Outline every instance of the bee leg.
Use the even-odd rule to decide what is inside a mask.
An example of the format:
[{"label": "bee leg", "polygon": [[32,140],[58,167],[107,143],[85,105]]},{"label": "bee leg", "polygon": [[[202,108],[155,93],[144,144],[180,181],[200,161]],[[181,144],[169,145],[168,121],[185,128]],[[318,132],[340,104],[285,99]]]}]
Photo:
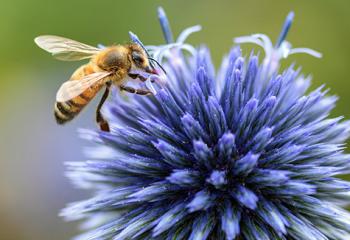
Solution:
[{"label": "bee leg", "polygon": [[104,131],[109,132],[110,130],[108,122],[106,121],[102,115],[101,110],[101,109],[109,94],[110,88],[111,83],[107,83],[107,85],[104,93],[97,107],[96,114],[96,121],[99,125],[101,130]]},{"label": "bee leg", "polygon": [[120,89],[130,93],[138,94],[139,95],[150,95],[153,93],[150,90],[146,89],[137,89],[127,86],[122,85],[121,84]]},{"label": "bee leg", "polygon": [[[137,79],[137,78],[143,82],[144,82],[148,79],[147,78],[139,74],[134,73],[136,74],[130,73],[129,72],[128,76],[133,79]],[[155,81],[151,79],[151,82],[153,82]]]}]

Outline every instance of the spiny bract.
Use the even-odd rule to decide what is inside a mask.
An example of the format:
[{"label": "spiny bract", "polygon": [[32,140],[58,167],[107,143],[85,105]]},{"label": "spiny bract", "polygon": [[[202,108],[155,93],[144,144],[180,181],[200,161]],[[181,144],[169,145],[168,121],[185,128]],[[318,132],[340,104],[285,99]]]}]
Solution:
[{"label": "spiny bract", "polygon": [[190,33],[200,30],[199,25],[185,30],[175,42],[164,12],[159,8],[159,17],[167,43],[161,46],[146,46],[154,58],[161,61],[168,74],[162,76],[163,81],[156,85],[157,94],[151,97],[132,96],[126,101],[115,95],[107,108],[111,132],[82,131],[82,135],[95,145],[86,152],[91,161],[68,163],[68,174],[78,186],[94,190],[96,195],[88,200],[71,204],[61,214],[69,220],[87,219],[85,226],[86,232],[78,239],[166,239],[265,240],[288,239],[301,240],[350,239],[350,214],[341,207],[349,201],[349,183],[334,176],[349,172],[350,157],[343,152],[344,142],[349,136],[349,123],[338,118],[328,118],[337,98],[326,94],[322,87],[307,93],[310,80],[291,67],[279,73],[279,61],[291,54],[303,52],[320,58],[319,53],[309,49],[292,49],[285,37],[292,21],[293,13],[288,16],[277,44],[273,46],[267,36],[260,34],[236,38],[236,43],[256,43],[265,49],[265,58],[260,65],[258,56],[242,57],[239,47],[234,47],[223,61],[220,70],[215,74],[208,49],[204,47],[196,48],[184,42]]}]

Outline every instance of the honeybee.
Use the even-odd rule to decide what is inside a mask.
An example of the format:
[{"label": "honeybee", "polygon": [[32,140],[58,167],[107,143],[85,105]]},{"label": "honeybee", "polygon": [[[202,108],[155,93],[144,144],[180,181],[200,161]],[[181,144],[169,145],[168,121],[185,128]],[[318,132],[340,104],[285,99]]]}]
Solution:
[{"label": "honeybee", "polygon": [[102,88],[106,89],[97,107],[96,114],[96,120],[101,130],[106,131],[110,130],[108,122],[104,118],[101,113],[101,108],[109,94],[111,86],[115,86],[124,91],[141,95],[148,95],[153,93],[147,89],[136,89],[125,85],[128,77],[140,80],[144,82],[148,79],[138,73],[141,71],[151,74],[158,74],[150,59],[155,60],[150,57],[143,45],[133,43],[122,45],[115,45],[101,49],[94,47],[66,38],[55,36],[46,35],[35,38],[35,43],[41,48],[50,53],[59,60],[70,61],[76,61],[86,59],[91,59],[88,63],[78,68],[73,74],[69,80],[63,83],[57,92],[54,110],[54,115],[58,124],[63,124],[71,120],[80,113],[80,112],[96,95]]}]

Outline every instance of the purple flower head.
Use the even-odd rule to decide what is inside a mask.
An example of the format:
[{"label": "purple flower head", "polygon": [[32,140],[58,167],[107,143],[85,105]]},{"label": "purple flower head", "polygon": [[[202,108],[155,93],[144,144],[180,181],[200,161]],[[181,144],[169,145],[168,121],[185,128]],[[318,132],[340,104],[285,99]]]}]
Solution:
[{"label": "purple flower head", "polygon": [[112,239],[117,240],[134,239],[247,240],[302,240],[350,239],[350,214],[341,207],[350,201],[350,184],[335,175],[349,173],[350,156],[343,152],[345,142],[349,136],[350,124],[340,118],[328,118],[337,98],[328,95],[323,86],[308,92],[310,80],[292,66],[280,72],[280,60],[293,53],[307,53],[320,58],[320,53],[310,49],[293,49],[285,39],[294,15],[289,14],[277,43],[273,45],[266,35],[258,34],[234,39],[238,43],[253,42],[264,48],[265,55],[262,61],[252,52],[249,57],[243,57],[239,47],[233,47],[216,73],[208,49],[204,47],[196,48],[184,42],[192,32],[200,30],[199,26],[186,29],[175,41],[164,11],[159,8],[159,17],[166,43],[160,46],[146,46],[151,56],[159,61],[166,71],[154,85],[156,95],[149,97],[130,95],[127,101],[115,93],[106,110],[111,127],[111,132],[84,130],[81,135],[94,144],[87,152],[88,161],[68,163],[68,176],[80,187],[94,190],[93,198],[70,205],[60,213],[68,220],[87,220],[84,225],[86,232],[77,239]]}]

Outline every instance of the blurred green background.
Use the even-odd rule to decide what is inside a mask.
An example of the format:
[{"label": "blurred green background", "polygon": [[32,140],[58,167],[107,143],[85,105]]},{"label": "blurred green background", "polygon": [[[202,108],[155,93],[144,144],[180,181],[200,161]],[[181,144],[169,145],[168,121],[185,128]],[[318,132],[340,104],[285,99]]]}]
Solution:
[{"label": "blurred green background", "polygon": [[66,203],[83,198],[87,193],[74,189],[64,176],[63,162],[81,160],[83,147],[86,143],[78,138],[77,129],[81,127],[94,127],[93,116],[95,102],[74,121],[64,127],[57,126],[53,117],[53,105],[57,89],[80,63],[62,62],[55,60],[49,55],[34,45],[33,38],[42,34],[52,34],[64,36],[94,45],[99,44],[123,43],[128,41],[128,31],[132,30],[147,44],[155,44],[162,43],[162,35],[157,21],[156,7],[161,4],[165,9],[172,24],[173,31],[177,34],[186,27],[200,23],[204,30],[190,37],[190,42],[196,44],[205,43],[211,48],[214,61],[218,67],[223,54],[227,52],[231,46],[233,37],[259,32],[268,34],[274,41],[277,37],[286,14],[291,10],[295,11],[296,16],[294,24],[288,37],[295,47],[311,47],[323,53],[324,57],[320,60],[304,55],[292,56],[290,61],[296,61],[298,65],[302,65],[304,73],[313,75],[313,88],[323,83],[330,87],[332,94],[337,94],[340,98],[334,114],[350,118],[349,70],[350,44],[350,0],[325,0],[263,1],[259,0],[195,1],[182,0],[172,1],[110,1],[64,0],[57,1],[43,0],[2,0],[0,7],[0,51],[1,55],[0,74],[0,102],[1,106],[0,145],[0,239],[37,239],[68,239],[76,233],[78,225],[74,223],[66,223],[56,215]]}]

